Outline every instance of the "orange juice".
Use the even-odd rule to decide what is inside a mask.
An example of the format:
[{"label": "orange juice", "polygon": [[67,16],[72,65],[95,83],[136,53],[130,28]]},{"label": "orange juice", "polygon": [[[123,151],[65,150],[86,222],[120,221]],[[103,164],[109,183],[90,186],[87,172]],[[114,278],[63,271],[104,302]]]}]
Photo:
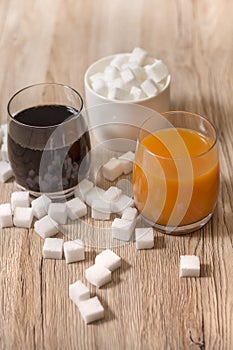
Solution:
[{"label": "orange juice", "polygon": [[169,128],[159,130],[144,137],[138,145],[135,160],[133,176],[133,186],[135,202],[140,212],[149,220],[159,225],[166,226],[179,226],[188,225],[199,221],[203,219],[213,212],[217,199],[219,183],[219,168],[216,144],[209,138],[204,135],[193,130],[181,128]]}]

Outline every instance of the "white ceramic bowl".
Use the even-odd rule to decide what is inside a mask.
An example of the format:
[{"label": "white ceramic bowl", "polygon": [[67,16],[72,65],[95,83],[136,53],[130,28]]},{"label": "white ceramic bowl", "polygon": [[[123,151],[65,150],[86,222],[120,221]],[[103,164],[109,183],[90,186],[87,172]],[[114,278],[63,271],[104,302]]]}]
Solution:
[{"label": "white ceramic bowl", "polygon": [[[137,138],[137,129],[142,125],[145,120],[157,112],[164,112],[169,110],[170,102],[170,87],[171,75],[168,76],[163,88],[158,95],[138,100],[121,101],[111,100],[96,93],[91,87],[90,76],[96,73],[104,71],[105,67],[109,65],[112,59],[119,54],[105,57],[93,63],[86,71],[84,78],[87,113],[87,118],[89,123],[89,127],[97,141],[102,143],[107,148],[119,151],[125,151],[135,148],[135,142]],[[151,62],[154,62],[154,58],[150,58]]]}]

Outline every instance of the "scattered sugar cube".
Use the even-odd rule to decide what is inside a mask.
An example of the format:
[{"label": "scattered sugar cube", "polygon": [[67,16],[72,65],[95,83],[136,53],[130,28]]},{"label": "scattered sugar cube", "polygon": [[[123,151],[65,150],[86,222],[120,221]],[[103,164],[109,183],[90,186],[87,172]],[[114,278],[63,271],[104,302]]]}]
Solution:
[{"label": "scattered sugar cube", "polygon": [[98,298],[99,297],[95,297],[82,301],[79,302],[78,307],[82,317],[86,324],[88,324],[90,323],[98,320],[104,318],[104,309]]},{"label": "scattered sugar cube", "polygon": [[45,216],[39,220],[36,221],[34,225],[34,228],[35,232],[41,236],[41,238],[45,239],[45,238],[54,236],[55,235],[58,233],[58,224],[51,218],[47,215]]},{"label": "scattered sugar cube", "polygon": [[45,238],[44,244],[43,247],[43,258],[46,259],[62,259],[63,247],[63,239],[55,238]]},{"label": "scattered sugar cube", "polygon": [[92,88],[96,93],[101,95],[103,96],[107,96],[107,87],[105,83],[102,79],[98,79],[100,80],[96,80],[92,82]]},{"label": "scattered sugar cube", "polygon": [[137,100],[141,99],[145,97],[146,97],[141,88],[134,86],[133,85],[130,91],[130,95],[132,96],[132,99]]},{"label": "scattered sugar cube", "polygon": [[3,136],[7,136],[8,130],[7,123],[3,124],[1,124],[1,129],[3,133]]},{"label": "scattered sugar cube", "polygon": [[135,229],[136,247],[138,249],[150,249],[154,247],[154,237],[153,228],[151,227],[147,227],[143,228],[137,228]]},{"label": "scattered sugar cube", "polygon": [[116,67],[112,66],[107,66],[104,71],[104,78],[105,82],[112,81],[118,78],[119,76],[119,71]]},{"label": "scattered sugar cube", "polygon": [[33,215],[32,208],[24,207],[16,207],[14,210],[14,215],[13,222],[16,227],[30,228],[32,223],[33,217]]},{"label": "scattered sugar cube", "polygon": [[33,200],[32,199],[31,206],[33,211],[33,215],[38,219],[40,219],[46,215],[47,215],[49,206],[52,200],[45,195],[41,195],[41,196]]},{"label": "scattered sugar cube", "polygon": [[133,164],[135,156],[135,154],[133,152],[129,151],[126,153],[121,155],[118,159],[121,161],[122,167],[124,174],[129,174],[133,169]]},{"label": "scattered sugar cube", "polygon": [[90,298],[90,292],[89,288],[85,285],[79,280],[74,283],[69,285],[69,297],[78,307],[79,302],[82,301],[86,300]]},{"label": "scattered sugar cube", "polygon": [[123,194],[121,194],[118,200],[111,202],[111,212],[113,213],[122,214],[124,210],[128,207],[132,207],[134,204],[134,200],[128,196]]},{"label": "scattered sugar cube", "polygon": [[122,190],[119,188],[115,186],[112,186],[110,187],[104,192],[103,197],[105,200],[110,202],[118,200],[121,194],[122,194]]},{"label": "scattered sugar cube", "polygon": [[107,180],[112,181],[113,181],[122,174],[123,170],[121,161],[115,158],[111,158],[107,163],[103,165],[102,172],[103,170],[103,175]]},{"label": "scattered sugar cube", "polygon": [[103,79],[103,73],[97,72],[99,73],[96,73],[90,76],[89,78],[91,82],[92,83],[97,80],[102,79]]},{"label": "scattered sugar cube", "polygon": [[16,191],[11,194],[11,203],[13,213],[15,209],[17,207],[29,207],[30,204],[29,199],[29,192],[27,191]]},{"label": "scattered sugar cube", "polygon": [[110,249],[106,249],[96,256],[95,260],[95,264],[98,264],[103,266],[110,270],[112,272],[121,266],[121,258],[111,250]]},{"label": "scattered sugar cube", "polygon": [[0,182],[5,182],[13,176],[12,168],[11,168],[10,164],[4,161],[0,161]]},{"label": "scattered sugar cube", "polygon": [[130,68],[127,68],[123,70],[120,73],[121,77],[124,82],[124,83],[129,84],[134,84],[132,83],[136,84],[136,78],[134,74]]},{"label": "scattered sugar cube", "polygon": [[160,60],[157,60],[157,61],[147,67],[146,70],[148,77],[152,78],[155,82],[156,83],[157,83],[166,78],[169,74],[167,66]]},{"label": "scattered sugar cube", "polygon": [[99,288],[107,283],[111,281],[111,271],[105,267],[100,265],[95,264],[86,269],[85,274],[87,281]]},{"label": "scattered sugar cube", "polygon": [[9,227],[13,226],[12,213],[11,207],[10,203],[0,204],[0,228]]},{"label": "scattered sugar cube", "polygon": [[125,220],[131,221],[135,220],[138,214],[138,212],[136,208],[127,207],[124,211],[123,210],[122,216],[121,218]]},{"label": "scattered sugar cube", "polygon": [[113,87],[109,89],[108,95],[108,99],[113,100],[129,100],[130,96],[129,97],[129,93],[126,89],[118,87]]},{"label": "scattered sugar cube", "polygon": [[199,277],[200,275],[200,261],[198,256],[192,255],[181,255],[180,258],[180,277]]},{"label": "scattered sugar cube", "polygon": [[67,201],[66,206],[67,204],[67,213],[68,217],[72,220],[76,220],[78,218],[85,216],[87,213],[87,207],[85,203],[83,203],[78,197]]},{"label": "scattered sugar cube", "polygon": [[156,96],[158,92],[158,88],[155,83],[150,77],[149,79],[145,80],[141,85],[141,87],[145,94],[149,97]]},{"label": "scattered sugar cube", "polygon": [[125,220],[123,219],[115,218],[112,224],[112,237],[116,239],[124,241],[128,241],[130,240],[136,224],[136,220],[132,221]]},{"label": "scattered sugar cube", "polygon": [[108,220],[110,219],[111,207],[110,203],[101,199],[94,199],[92,203],[92,218],[98,220]]},{"label": "scattered sugar cube", "polygon": [[135,62],[139,65],[143,65],[148,54],[144,49],[137,47],[132,51],[132,52],[129,59],[129,62]]},{"label": "scattered sugar cube", "polygon": [[119,70],[121,70],[121,66],[128,61],[128,57],[124,54],[118,54],[118,55],[114,57],[110,63],[111,66],[115,67]]},{"label": "scattered sugar cube", "polygon": [[67,218],[67,210],[66,203],[50,203],[48,211],[48,215],[55,221],[59,224],[66,224]]},{"label": "scattered sugar cube", "polygon": [[87,193],[89,191],[94,187],[94,183],[87,179],[83,179],[78,185],[75,189],[74,196],[84,200]]},{"label": "scattered sugar cube", "polygon": [[103,195],[105,191],[101,188],[97,186],[93,187],[89,192],[88,191],[85,197],[85,202],[90,206],[92,206],[92,204],[94,200],[103,199]]},{"label": "scattered sugar cube", "polygon": [[85,259],[85,255],[83,242],[80,240],[75,240],[71,241],[68,241],[64,243],[64,253],[67,265],[68,264],[74,262],[80,261]]},{"label": "scattered sugar cube", "polygon": [[2,146],[1,147],[1,157],[2,161],[9,162],[8,153],[8,146],[6,142],[3,142]]}]

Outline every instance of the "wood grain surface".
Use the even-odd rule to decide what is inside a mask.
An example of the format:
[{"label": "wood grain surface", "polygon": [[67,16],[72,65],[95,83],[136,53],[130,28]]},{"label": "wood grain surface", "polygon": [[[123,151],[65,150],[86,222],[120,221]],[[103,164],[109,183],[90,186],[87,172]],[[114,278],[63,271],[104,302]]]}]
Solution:
[{"label": "wood grain surface", "polygon": [[[42,260],[43,241],[30,229],[8,228],[0,230],[0,349],[46,349],[50,350],[67,349],[135,350],[164,349],[200,349],[233,350],[233,263],[232,256],[233,234],[233,140],[233,20],[233,2],[229,0],[136,0],[132,1],[118,0],[33,0],[0,0],[0,110],[1,124],[7,121],[6,105],[13,93],[29,84],[46,81],[69,84],[84,94],[83,77],[87,66],[97,59],[118,52],[130,52],[136,45],[145,48],[152,56],[160,57],[167,63],[172,75],[171,97],[173,109],[187,110],[205,115],[216,125],[220,142],[221,186],[217,208],[212,219],[203,229],[182,237],[171,237],[155,232],[155,249],[148,251],[136,251],[133,242],[113,250],[123,258],[122,268],[113,273],[113,282],[98,290],[90,286],[92,295],[98,295],[105,308],[106,314],[103,320],[86,326],[74,304],[68,299],[68,285],[78,279],[84,280],[84,270],[93,263],[98,249],[88,247],[85,262],[67,265],[64,261]],[[180,254],[197,254],[201,261],[201,278],[179,279],[179,258]],[[9,202],[11,191],[17,187],[12,180],[0,185],[0,203]],[[102,224],[96,224],[97,233]]]}]

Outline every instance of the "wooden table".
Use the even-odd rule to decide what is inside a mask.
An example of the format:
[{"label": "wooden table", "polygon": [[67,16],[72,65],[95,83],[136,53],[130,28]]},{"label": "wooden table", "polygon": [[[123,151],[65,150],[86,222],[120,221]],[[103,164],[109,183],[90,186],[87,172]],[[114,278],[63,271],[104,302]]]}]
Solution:
[{"label": "wooden table", "polygon": [[[173,109],[187,110],[206,115],[216,125],[220,142],[221,186],[217,209],[211,221],[200,231],[181,237],[172,237],[155,232],[155,250],[137,252],[133,243],[114,249],[123,259],[122,268],[113,273],[113,282],[98,290],[91,286],[91,295],[98,295],[105,308],[106,314],[104,320],[86,326],[74,304],[68,299],[68,285],[80,278],[84,281],[84,270],[94,262],[94,257],[100,250],[93,248],[87,249],[86,260],[80,263],[66,265],[65,261],[42,260],[43,241],[32,230],[14,228],[2,229],[0,233],[1,242],[0,279],[0,349],[124,349],[128,350],[145,349],[207,349],[222,350],[233,349],[233,266],[232,259],[233,215],[233,180],[233,145],[232,141],[233,127],[233,23],[232,19],[233,3],[227,0],[178,1],[138,0],[130,1],[86,0],[33,0],[2,0],[0,4],[0,90],[1,94],[0,115],[2,124],[7,120],[6,105],[12,94],[24,86],[38,82],[58,82],[71,85],[84,94],[83,75],[89,64],[101,57],[119,52],[129,52],[136,46],[144,47],[152,56],[163,58],[172,73],[171,97]],[[179,279],[179,258],[181,254],[197,254],[201,261],[201,278]],[[11,192],[17,187],[12,180],[0,185],[1,203],[9,201]]]}]

